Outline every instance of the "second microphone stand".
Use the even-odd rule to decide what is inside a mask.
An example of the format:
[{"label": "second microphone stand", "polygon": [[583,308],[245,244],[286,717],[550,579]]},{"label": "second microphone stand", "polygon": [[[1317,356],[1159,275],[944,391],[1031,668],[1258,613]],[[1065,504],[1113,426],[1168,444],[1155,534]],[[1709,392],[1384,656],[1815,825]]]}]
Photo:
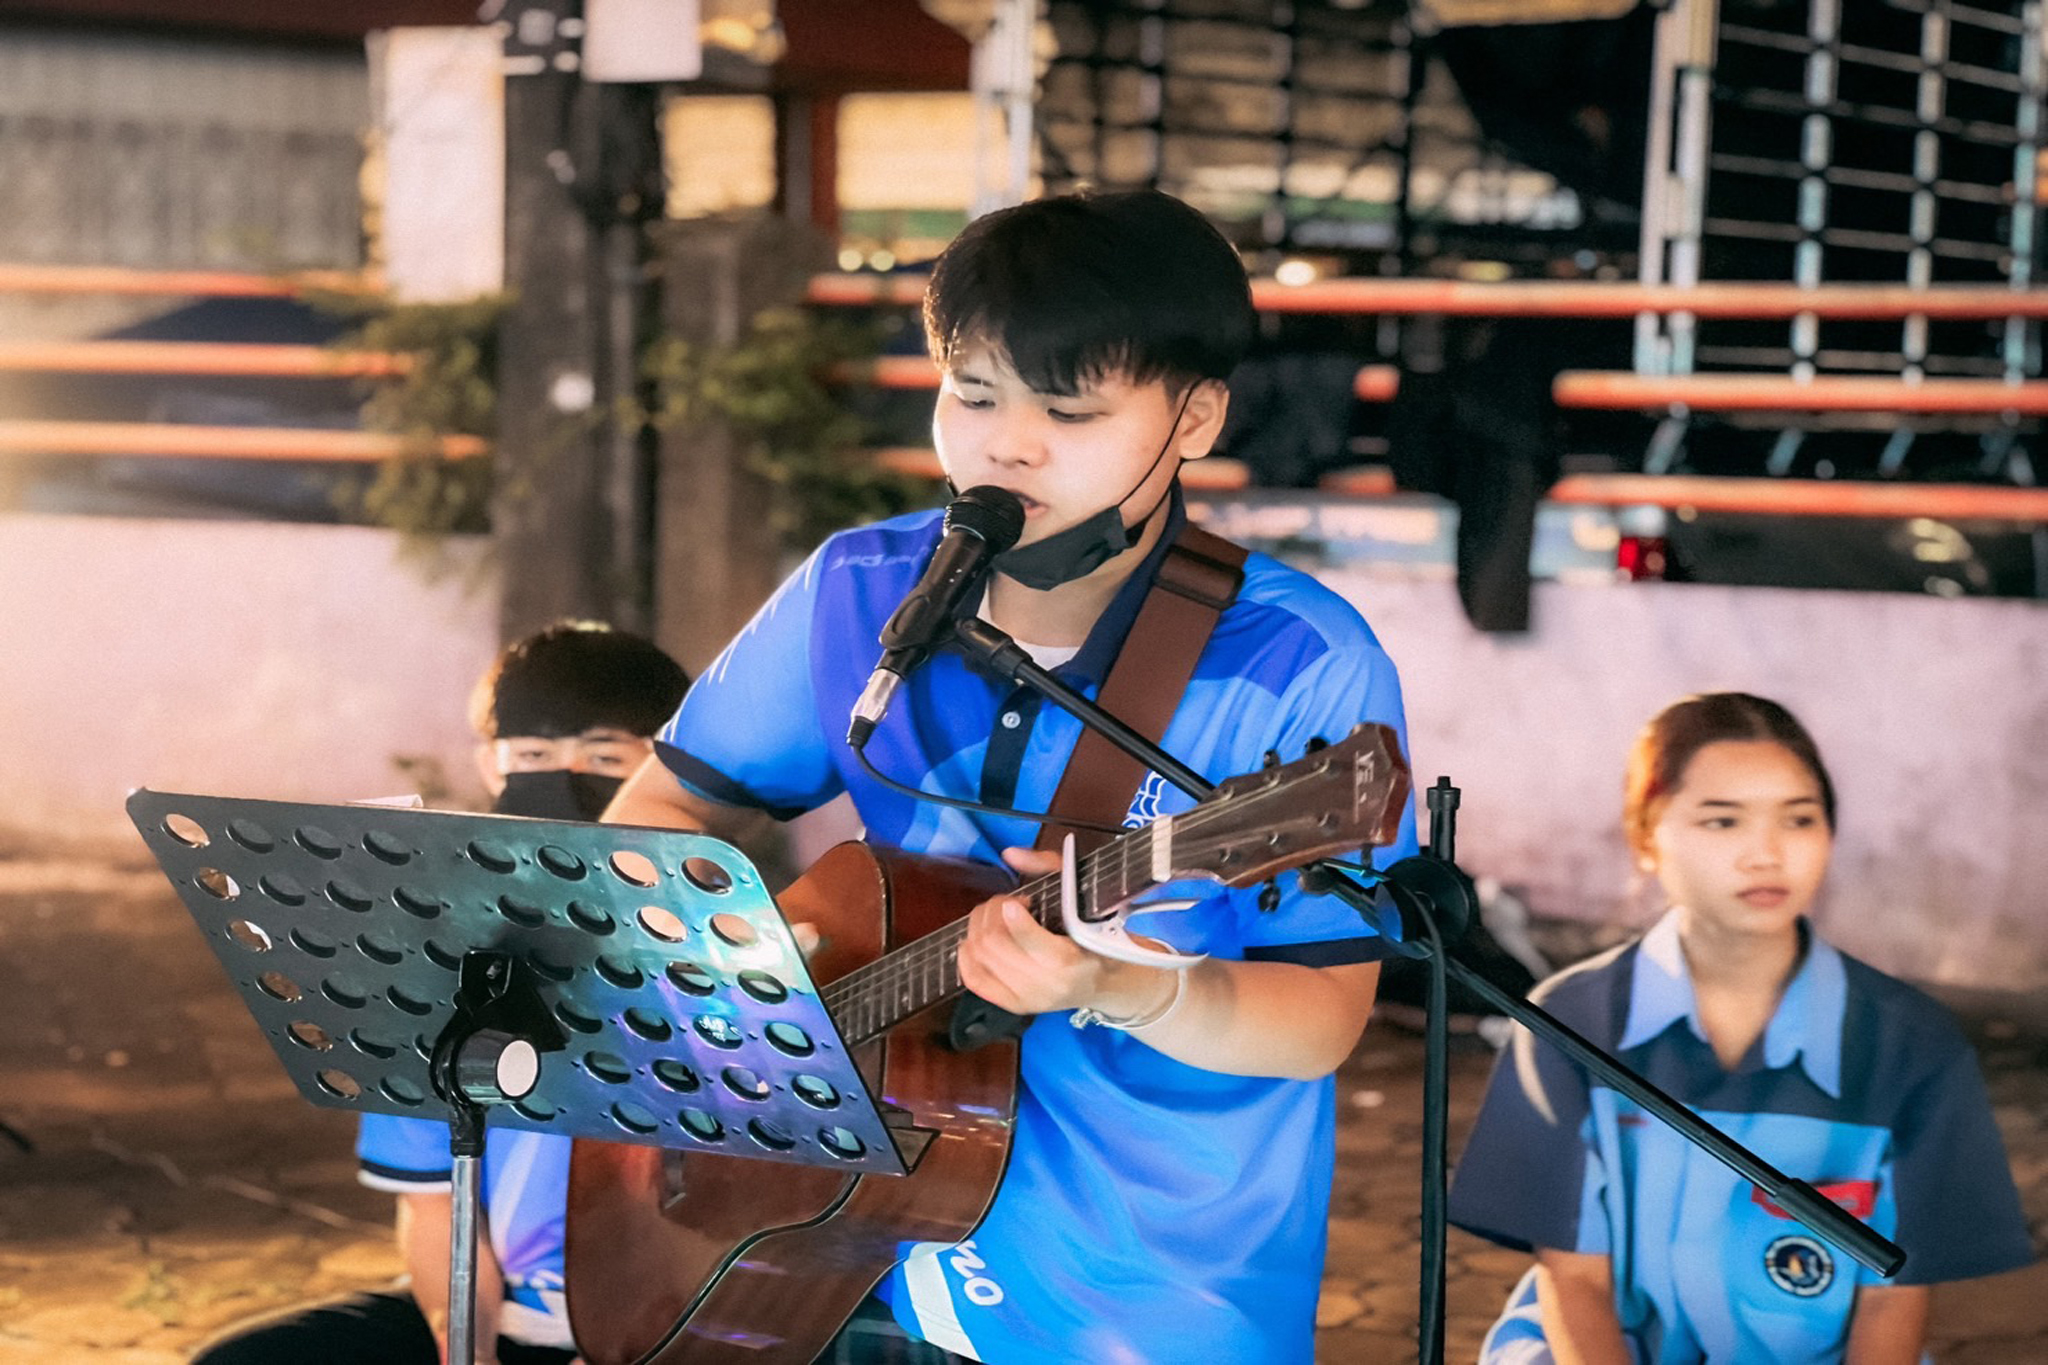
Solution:
[{"label": "second microphone stand", "polygon": [[[1313,893],[1335,895],[1360,914],[1399,954],[1429,962],[1431,983],[1426,1047],[1421,1289],[1418,1358],[1421,1365],[1441,1365],[1443,1357],[1447,1076],[1446,986],[1453,978],[1497,1010],[1556,1047],[1608,1086],[1634,1101],[1680,1135],[1752,1183],[1791,1217],[1887,1279],[1900,1269],[1906,1253],[1803,1181],[1784,1174],[1537,1005],[1510,995],[1462,962],[1451,950],[1476,916],[1471,882],[1455,864],[1455,817],[1459,791],[1442,777],[1425,795],[1431,818],[1429,851],[1403,860],[1379,875],[1392,910],[1343,866],[1325,861],[1302,871],[1303,885]],[[955,633],[967,654],[1010,682],[1030,687],[1200,802],[1214,793],[1216,786],[1038,665],[1006,633],[982,619],[958,620]]]}]

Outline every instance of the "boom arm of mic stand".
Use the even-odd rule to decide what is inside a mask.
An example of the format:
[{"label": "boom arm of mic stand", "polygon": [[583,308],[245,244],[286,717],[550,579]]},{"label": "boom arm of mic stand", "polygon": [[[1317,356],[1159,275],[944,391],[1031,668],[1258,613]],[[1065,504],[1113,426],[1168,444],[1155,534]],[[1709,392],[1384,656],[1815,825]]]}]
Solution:
[{"label": "boom arm of mic stand", "polygon": [[[1688,1140],[1753,1183],[1789,1215],[1883,1277],[1892,1277],[1904,1263],[1904,1252],[1804,1182],[1785,1175],[1539,1007],[1505,993],[1446,950],[1446,972],[1501,1012],[1557,1047],[1617,1091],[1629,1097]],[[1070,688],[1036,663],[1006,634],[985,620],[959,621],[955,632],[970,654],[1010,680],[1033,688],[1200,801],[1214,793],[1214,785]],[[1376,926],[1385,915],[1370,890],[1327,861],[1314,867],[1313,888],[1336,896]],[[1390,939],[1405,956],[1427,958],[1431,952],[1424,944]],[[1393,895],[1396,905],[1412,891],[1396,886]],[[1425,856],[1410,862],[1449,862]],[[1450,848],[1448,831],[1441,847]]]}]

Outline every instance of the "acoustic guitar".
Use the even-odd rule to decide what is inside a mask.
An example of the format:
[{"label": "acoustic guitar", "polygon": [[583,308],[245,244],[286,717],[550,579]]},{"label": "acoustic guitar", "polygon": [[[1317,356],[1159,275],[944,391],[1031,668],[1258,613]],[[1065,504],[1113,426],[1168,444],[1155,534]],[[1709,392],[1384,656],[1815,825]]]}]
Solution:
[{"label": "acoustic guitar", "polygon": [[[1014,1039],[963,1052],[947,1047],[945,1008],[961,990],[955,957],[972,906],[1010,886],[1004,870],[847,843],[832,849],[778,899],[786,920],[817,924],[824,940],[808,964],[827,1008],[889,1120],[911,1170],[904,1176],[873,1175],[579,1139],[575,1144],[568,1199],[566,1295],[578,1347],[590,1365],[805,1365],[819,1355],[893,1263],[903,1240],[955,1242],[969,1236],[994,1197],[1009,1152],[1018,1072]],[[1205,879],[1245,888],[1322,857],[1395,839],[1411,787],[1406,761],[1387,726],[1361,725],[1347,738],[1286,765],[1231,779],[1195,808],[1130,831],[1081,858],[1076,872],[1086,919],[1102,918],[1169,881]],[[1053,875],[1015,888],[1038,921],[1061,927],[1061,879]]]}]

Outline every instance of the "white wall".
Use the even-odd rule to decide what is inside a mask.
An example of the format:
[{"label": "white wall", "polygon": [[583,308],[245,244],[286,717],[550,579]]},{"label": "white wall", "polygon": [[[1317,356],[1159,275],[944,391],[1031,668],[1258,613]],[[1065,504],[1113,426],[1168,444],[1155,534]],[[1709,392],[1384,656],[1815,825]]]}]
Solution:
[{"label": "white wall", "polygon": [[[1399,664],[1406,685],[1418,787],[1445,773],[1463,788],[1460,860],[1524,888],[1539,913],[1594,919],[1643,915],[1618,829],[1622,764],[1635,730],[1660,706],[1692,690],[1737,688],[1783,700],[1815,733],[1840,789],[1843,824],[1820,919],[1836,942],[1881,967],[1920,979],[2003,989],[2039,989],[2048,978],[2048,646],[2048,603],[1673,585],[1538,585],[1535,630],[1528,638],[1485,637],[1465,624],[1451,585],[1336,568],[1320,575],[1361,607]],[[454,558],[487,586],[428,580],[398,557],[394,535],[360,528],[0,515],[0,838],[29,844],[133,839],[121,805],[131,787],[335,802],[408,790],[394,756],[425,756],[474,795],[464,709],[469,689],[494,652],[496,608],[478,544],[457,545]]]},{"label": "white wall", "polygon": [[393,294],[412,302],[460,301],[504,289],[505,139],[501,36],[487,25],[459,27],[406,27],[371,34],[368,44],[375,120],[369,191],[375,202],[372,216],[380,261]]},{"label": "white wall", "polygon": [[1418,789],[1446,773],[1461,787],[1460,862],[1523,887],[1538,913],[1592,919],[1652,914],[1649,888],[1634,896],[1619,826],[1623,763],[1637,729],[1663,705],[1693,691],[1750,690],[1788,705],[1814,734],[1838,788],[1841,812],[1836,855],[1817,920],[1835,942],[1881,968],[1922,980],[2005,989],[2040,989],[2048,979],[2048,639],[2048,603],[1686,585],[1538,585],[1533,633],[1525,638],[1483,636],[1465,623],[1451,584],[1382,578],[1350,569],[1318,574],[1361,608],[1402,670]]},{"label": "white wall", "polygon": [[495,653],[496,603],[491,589],[474,586],[482,545],[457,543],[447,561],[461,572],[432,581],[398,557],[396,535],[374,529],[258,523],[0,515],[0,834],[19,847],[134,841],[122,804],[133,787],[298,800],[341,801],[411,791],[394,759],[406,755],[440,763],[461,794],[477,795],[465,710],[469,689]]}]

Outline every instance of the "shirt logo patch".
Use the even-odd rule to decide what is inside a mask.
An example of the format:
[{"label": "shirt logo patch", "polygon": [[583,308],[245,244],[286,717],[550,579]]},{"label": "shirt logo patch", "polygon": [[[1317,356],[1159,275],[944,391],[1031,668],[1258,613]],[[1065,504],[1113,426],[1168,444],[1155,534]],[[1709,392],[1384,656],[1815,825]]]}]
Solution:
[{"label": "shirt logo patch", "polygon": [[1804,1235],[1787,1235],[1772,1241],[1764,1252],[1764,1267],[1772,1283],[1788,1293],[1801,1298],[1811,1298],[1824,1292],[1836,1278],[1833,1257],[1825,1246],[1815,1239]]},{"label": "shirt logo patch", "polygon": [[1166,780],[1155,772],[1147,771],[1122,822],[1125,828],[1139,828],[1157,819],[1162,814],[1160,804],[1167,791]]},{"label": "shirt logo patch", "polygon": [[[1833,1202],[1859,1220],[1868,1220],[1875,1208],[1877,1187],[1874,1181],[1846,1180],[1815,1185],[1815,1192]],[[1761,1207],[1776,1218],[1789,1220],[1791,1216],[1760,1190],[1752,1186],[1751,1191],[1752,1202]]]}]

